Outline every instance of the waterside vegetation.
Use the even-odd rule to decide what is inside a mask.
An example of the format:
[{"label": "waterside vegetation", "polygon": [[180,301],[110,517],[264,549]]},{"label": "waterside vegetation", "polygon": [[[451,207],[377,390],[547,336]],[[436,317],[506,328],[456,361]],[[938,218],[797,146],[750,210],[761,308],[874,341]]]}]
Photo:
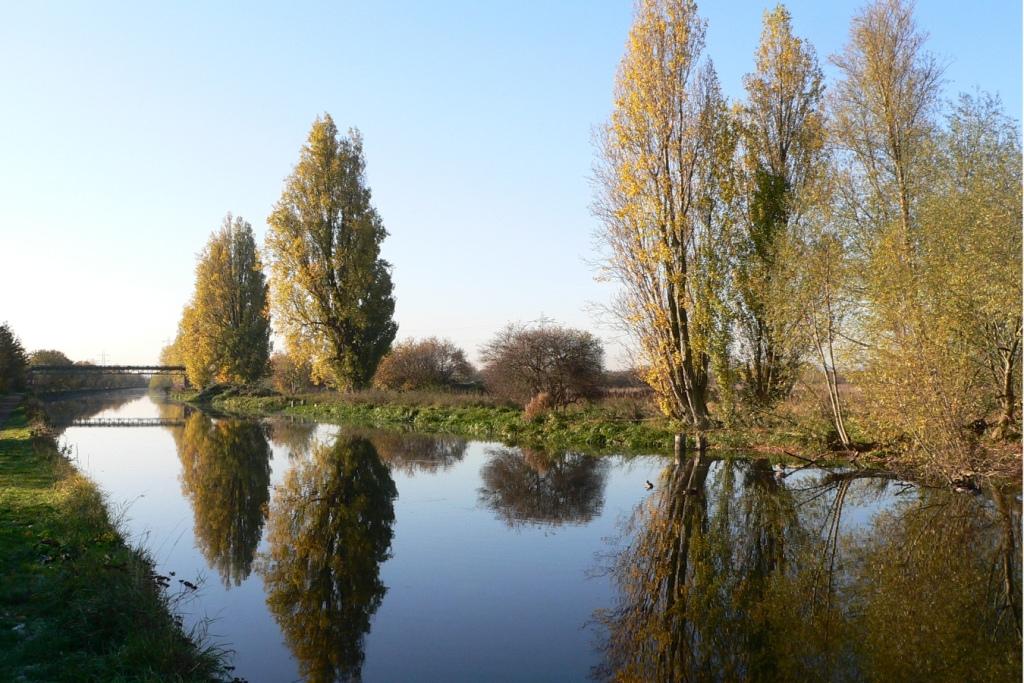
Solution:
[{"label": "waterside vegetation", "polygon": [[[235,412],[264,413],[282,409],[307,416],[570,447],[667,450],[678,433],[694,442],[753,447],[802,445],[818,454],[864,459],[877,455],[895,466],[952,484],[1020,472],[1022,320],[1021,312],[1021,139],[1019,123],[1006,114],[997,97],[979,93],[942,101],[942,63],[926,49],[926,33],[915,24],[912,2],[875,0],[853,16],[845,49],[831,57],[837,79],[827,83],[812,44],[794,33],[792,16],[781,4],[766,13],[743,97],[731,102],[723,93],[705,42],[707,25],[693,0],[639,0],[616,80],[611,118],[598,132],[594,212],[598,222],[599,276],[619,285],[606,313],[631,340],[635,373],[646,385],[645,404],[623,419],[603,399],[604,349],[592,333],[551,323],[510,323],[479,349],[480,372],[469,366],[463,350],[444,339],[406,340],[391,348],[397,333],[391,267],[379,250],[387,232],[371,200],[359,131],[341,135],[328,114],[316,119],[271,217],[266,242],[270,306],[255,307],[286,341],[273,360],[273,386],[287,398],[217,397],[214,404]],[[481,388],[490,395],[420,404],[404,392],[365,395],[368,386],[396,390]],[[221,321],[244,290],[229,278],[218,284],[207,313]],[[211,346],[207,338],[185,326],[168,354],[189,358]],[[223,373],[189,374],[199,389],[230,379]],[[329,399],[300,397],[314,387],[342,393]],[[240,350],[217,343],[232,363]]]},{"label": "waterside vegetation", "polygon": [[0,427],[0,652],[0,679],[32,681],[208,681],[229,679],[221,650],[205,644],[202,632],[185,633],[173,610],[176,602],[189,599],[193,590],[156,574],[145,550],[130,547],[94,483],[79,473],[49,433],[38,407],[24,401]]},{"label": "waterside vegetation", "polygon": [[[405,391],[367,390],[352,392],[316,392],[280,394],[264,389],[218,385],[203,392],[189,391],[172,392],[170,397],[220,414],[251,417],[275,415],[354,426],[458,436],[527,447],[546,452],[574,451],[588,453],[673,454],[676,436],[684,426],[680,422],[662,416],[649,393],[607,390],[604,398],[527,416],[519,404],[487,393],[434,390]],[[875,466],[898,465],[889,453],[865,446],[863,451],[837,451],[830,440],[835,438],[826,414],[821,410],[820,398],[798,389],[799,400],[791,400],[783,417],[759,423],[750,422],[716,430],[708,447],[718,454],[755,454],[801,466],[811,460],[821,465],[854,461]],[[690,437],[686,447],[693,449],[698,444]]]}]

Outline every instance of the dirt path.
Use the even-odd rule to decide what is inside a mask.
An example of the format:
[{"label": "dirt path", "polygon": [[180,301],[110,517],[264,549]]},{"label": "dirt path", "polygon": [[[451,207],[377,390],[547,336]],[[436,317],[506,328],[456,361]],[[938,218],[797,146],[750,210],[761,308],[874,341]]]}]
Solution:
[{"label": "dirt path", "polygon": [[6,421],[9,415],[17,406],[23,398],[23,394],[10,394],[6,395],[0,396],[0,427],[2,427]]}]

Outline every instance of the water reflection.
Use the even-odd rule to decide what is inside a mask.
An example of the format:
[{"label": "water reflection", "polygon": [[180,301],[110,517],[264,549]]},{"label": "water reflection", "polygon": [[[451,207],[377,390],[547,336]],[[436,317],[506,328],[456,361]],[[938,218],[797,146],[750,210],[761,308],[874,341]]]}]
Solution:
[{"label": "water reflection", "polygon": [[553,457],[536,450],[500,447],[487,450],[490,458],[480,471],[483,485],[479,490],[479,503],[493,511],[512,528],[527,523],[542,525],[584,524],[599,515],[603,506],[605,482],[609,464],[608,460],[578,453],[565,453]]},{"label": "water reflection", "polygon": [[[168,417],[188,423],[173,429],[73,428],[65,436],[113,502],[133,500],[128,530],[135,537],[149,532],[166,570],[191,577],[214,565],[224,580],[206,584],[190,614],[213,616],[218,640],[237,651],[237,675],[252,680],[333,680],[366,677],[382,680],[524,679],[578,680],[603,658],[597,676],[621,680],[1020,680],[1021,512],[1017,492],[962,495],[905,484],[877,472],[809,469],[779,477],[767,461],[692,461],[667,467],[663,458],[603,459],[573,454],[558,456],[413,434],[338,431],[336,426],[280,421],[266,427],[204,417],[187,408],[142,398],[117,410],[120,417]],[[602,580],[582,581],[608,537],[621,534]],[[74,416],[90,415],[133,398],[129,392],[78,404]],[[600,606],[596,627],[603,651],[593,652],[591,635],[579,628]],[[402,550],[385,567],[393,535]],[[276,447],[268,483],[267,437]],[[195,540],[179,523],[194,515]],[[407,495],[399,509],[392,474]],[[625,530],[617,522],[641,499]],[[385,595],[382,575],[397,587]]]},{"label": "water reflection", "polygon": [[386,591],[379,574],[380,565],[389,555],[397,491],[389,471],[368,439],[343,434],[330,446],[316,442],[305,457],[296,460],[273,495],[267,537],[269,546],[260,564],[270,609],[280,627],[305,679],[312,681],[358,680],[363,662],[363,640]]},{"label": "water reflection", "polygon": [[285,449],[291,457],[301,457],[307,454],[317,429],[317,423],[313,422],[283,418],[277,418],[269,423],[269,438],[275,446]]},{"label": "water reflection", "polygon": [[[74,420],[92,417],[104,411],[117,409],[146,395],[146,389],[126,389],[126,390],[76,394],[72,396],[43,397],[46,412],[50,423],[59,430],[67,428]],[[179,414],[174,417],[180,417],[180,406],[178,406]]]},{"label": "water reflection", "polygon": [[216,422],[199,412],[191,412],[182,430],[172,429],[182,467],[181,476],[182,491],[192,504],[196,542],[208,564],[217,570],[225,586],[238,585],[249,576],[262,532],[270,488],[270,451],[263,425],[258,423],[223,419]]},{"label": "water reflection", "polygon": [[372,442],[381,458],[393,468],[410,476],[418,472],[433,474],[446,470],[462,460],[466,453],[467,443],[464,439],[450,436],[380,431],[369,431],[361,433]]},{"label": "water reflection", "polygon": [[[605,660],[595,677],[626,681],[753,680],[1020,680],[1020,507],[1014,498],[996,492],[992,500],[933,490],[906,490],[893,501],[897,485],[868,473],[821,473],[784,480],[774,476],[767,461],[739,462],[692,459],[665,469],[654,492],[636,510],[623,537],[627,542],[610,567],[619,594],[614,608],[596,613],[603,632]],[[857,501],[861,511],[888,495],[868,525],[850,520],[848,506]]]},{"label": "water reflection", "polygon": [[867,677],[877,680],[1020,680],[1020,510],[1009,510],[1007,499],[997,492],[994,505],[981,498],[932,491],[917,502],[904,504],[880,514],[870,535],[854,547],[849,595],[845,601],[857,616],[848,620],[852,641],[857,644]]}]

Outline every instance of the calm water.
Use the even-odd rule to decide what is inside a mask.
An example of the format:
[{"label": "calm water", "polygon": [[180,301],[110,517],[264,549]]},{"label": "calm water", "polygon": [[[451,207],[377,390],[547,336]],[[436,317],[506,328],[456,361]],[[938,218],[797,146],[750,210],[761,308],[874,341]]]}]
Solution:
[{"label": "calm water", "polygon": [[[872,473],[809,469],[778,475],[765,460],[708,460],[676,466],[663,457],[591,457],[578,454],[546,454],[486,443],[283,421],[251,422],[212,418],[136,393],[51,405],[57,421],[83,417],[166,418],[177,422],[163,427],[68,427],[61,438],[126,518],[126,529],[153,552],[159,572],[170,575],[188,625],[208,624],[211,638],[234,649],[235,674],[250,681],[334,680],[399,681],[569,681],[616,677],[626,680],[861,680],[1020,680],[1020,499],[1015,491],[979,496],[924,489]],[[198,583],[195,593],[174,579]]]}]

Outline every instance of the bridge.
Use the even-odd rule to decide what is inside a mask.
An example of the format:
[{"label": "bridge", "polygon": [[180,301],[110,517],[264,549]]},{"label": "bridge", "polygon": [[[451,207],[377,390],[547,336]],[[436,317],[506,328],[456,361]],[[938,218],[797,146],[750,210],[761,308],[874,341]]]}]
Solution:
[{"label": "bridge", "polygon": [[74,364],[70,365],[33,365],[28,368],[29,373],[33,375],[91,374],[151,375],[164,374],[185,374],[185,367],[180,365],[109,365]]},{"label": "bridge", "polygon": [[82,418],[76,419],[71,422],[70,426],[75,427],[153,427],[182,426],[186,423],[184,419],[176,418],[102,418],[95,417],[91,418]]}]

